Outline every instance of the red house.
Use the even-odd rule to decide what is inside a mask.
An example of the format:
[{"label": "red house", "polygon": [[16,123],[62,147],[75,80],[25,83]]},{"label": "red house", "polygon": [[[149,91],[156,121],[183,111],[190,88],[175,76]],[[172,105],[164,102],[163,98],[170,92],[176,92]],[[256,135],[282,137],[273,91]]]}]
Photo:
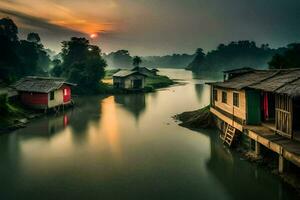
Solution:
[{"label": "red house", "polygon": [[25,105],[38,109],[46,109],[64,105],[71,104],[71,86],[75,86],[76,84],[66,82],[65,80],[60,78],[46,77],[41,77],[31,76],[23,78],[16,83],[13,87],[17,90],[21,98],[21,102]]}]

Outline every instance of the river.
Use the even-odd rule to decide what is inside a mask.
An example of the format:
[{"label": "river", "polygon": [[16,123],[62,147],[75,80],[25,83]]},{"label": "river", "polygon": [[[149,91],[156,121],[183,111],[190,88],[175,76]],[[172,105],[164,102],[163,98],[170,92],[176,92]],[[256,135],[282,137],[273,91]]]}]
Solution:
[{"label": "river", "polygon": [[46,116],[36,120],[23,129],[0,136],[0,199],[96,199],[110,199],[114,200],[123,199],[176,199],[239,200],[268,199],[272,200],[295,199],[294,192],[277,177],[265,169],[256,166],[240,158],[238,154],[223,146],[217,134],[217,130],[205,130],[197,132],[179,126],[171,117],[184,111],[199,109],[209,103],[209,87],[203,84],[206,80],[194,78],[191,72],[172,69],[162,69],[160,73],[169,75],[186,83],[146,94],[83,97],[76,99],[78,106],[73,109],[55,116]]}]

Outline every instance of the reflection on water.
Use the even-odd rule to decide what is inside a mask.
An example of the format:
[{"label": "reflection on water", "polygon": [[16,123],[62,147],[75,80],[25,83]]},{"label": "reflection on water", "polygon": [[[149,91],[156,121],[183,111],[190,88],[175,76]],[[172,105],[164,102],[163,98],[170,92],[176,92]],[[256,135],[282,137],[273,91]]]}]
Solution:
[{"label": "reflection on water", "polygon": [[136,120],[138,120],[140,116],[145,110],[146,105],[146,101],[145,94],[140,93],[138,94],[119,95],[115,95],[114,100],[115,98],[115,103],[123,105],[124,108],[128,111],[134,116]]},{"label": "reflection on water", "polygon": [[178,126],[171,117],[183,111],[197,109],[209,103],[209,88],[204,84],[205,80],[194,80],[191,73],[183,70],[169,70],[165,69],[160,71],[178,79],[184,79],[188,84],[172,87],[148,94],[82,97],[76,100],[78,107],[55,116],[44,117],[13,133],[0,136],[0,199],[258,199],[293,199],[293,193],[274,176],[265,170],[257,168],[242,160],[234,153],[225,148],[220,144],[215,130],[204,130],[199,133]]}]

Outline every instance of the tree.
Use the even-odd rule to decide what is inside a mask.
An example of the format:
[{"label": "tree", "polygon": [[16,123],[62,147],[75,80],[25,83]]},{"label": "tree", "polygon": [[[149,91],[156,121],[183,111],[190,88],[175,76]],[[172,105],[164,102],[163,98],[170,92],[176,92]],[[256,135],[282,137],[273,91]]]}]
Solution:
[{"label": "tree", "polygon": [[29,33],[27,36],[27,40],[31,42],[38,43],[42,42],[41,41],[40,36],[39,37],[38,33]]},{"label": "tree", "polygon": [[81,92],[93,93],[98,91],[100,87],[100,80],[104,77],[105,73],[104,68],[106,67],[106,63],[101,56],[101,51],[98,46],[90,45],[88,39],[82,38],[72,37],[70,41],[66,41],[62,42],[63,46],[62,53],[62,58],[63,62],[60,64],[56,61],[58,65],[53,68],[52,73],[66,77],[69,81],[73,82],[78,83],[78,87]]},{"label": "tree", "polygon": [[133,59],[133,66],[138,67],[139,67],[139,66],[142,62],[141,58],[139,56],[135,56]]},{"label": "tree", "polygon": [[270,49],[267,44],[258,47],[254,41],[243,40],[241,41],[233,41],[228,44],[221,44],[214,50],[209,51],[205,56],[200,51],[192,62],[188,65],[187,69],[189,69],[197,73],[205,73],[214,75],[218,72],[217,76],[222,74],[221,72],[225,70],[240,68],[245,67],[262,68],[266,68],[270,59],[278,50]]},{"label": "tree", "polygon": [[281,54],[275,54],[269,63],[269,68],[277,69],[281,69],[281,68],[285,69],[290,68],[298,68],[300,65],[300,43],[293,43],[288,45],[286,50]]},{"label": "tree", "polygon": [[0,79],[4,80],[6,82],[10,82],[16,79],[15,74],[15,68],[20,65],[19,64],[19,58],[17,54],[16,49],[17,49],[19,44],[18,41],[18,37],[17,35],[18,31],[17,27],[13,21],[11,19],[7,18],[2,18],[4,19],[0,19]]},{"label": "tree", "polygon": [[0,19],[0,36],[2,36],[6,37],[9,41],[14,42],[18,41],[18,35],[17,37],[18,31],[18,29],[15,23],[9,18],[4,18]]},{"label": "tree", "polygon": [[55,77],[60,77],[62,75],[63,71],[62,64],[61,60],[57,59],[55,59],[52,61],[53,69],[51,71],[51,75]]},{"label": "tree", "polygon": [[[196,55],[194,59],[186,68],[188,70],[196,71],[199,65],[202,65],[200,64],[204,61],[205,57],[205,53],[203,53],[203,49],[202,48],[198,48],[196,51],[195,55],[196,53]],[[224,48],[220,46],[219,46],[218,48]]]}]

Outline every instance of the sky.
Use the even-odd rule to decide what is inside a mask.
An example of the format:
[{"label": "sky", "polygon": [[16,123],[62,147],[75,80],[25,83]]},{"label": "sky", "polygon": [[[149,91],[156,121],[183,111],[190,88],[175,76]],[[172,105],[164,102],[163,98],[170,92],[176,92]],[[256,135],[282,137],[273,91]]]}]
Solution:
[{"label": "sky", "polygon": [[35,32],[39,33],[45,46],[59,52],[61,48],[61,41],[66,40],[73,36],[90,38],[91,43],[99,45],[102,51],[106,53],[120,49],[128,49],[132,55],[161,55],[177,53],[192,53],[200,47],[207,51],[215,48],[221,43],[227,43],[238,40],[255,40],[258,44],[267,43],[272,47],[284,46],[292,42],[300,42],[300,0],[0,0],[0,17],[11,17],[19,27],[19,37],[24,39],[29,32]]}]

